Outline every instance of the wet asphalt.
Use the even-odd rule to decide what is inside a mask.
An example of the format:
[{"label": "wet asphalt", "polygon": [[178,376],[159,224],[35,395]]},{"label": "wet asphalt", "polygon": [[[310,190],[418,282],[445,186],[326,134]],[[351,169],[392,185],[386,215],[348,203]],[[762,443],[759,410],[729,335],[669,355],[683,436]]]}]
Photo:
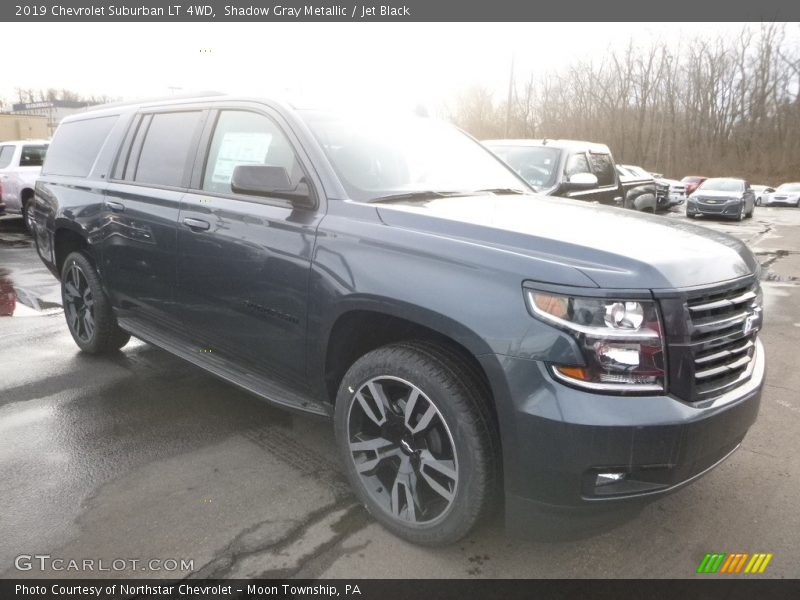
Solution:
[{"label": "wet asphalt", "polygon": [[[79,353],[65,326],[57,281],[42,265],[19,219],[0,218],[0,315],[0,369],[0,577],[482,577],[692,577],[705,552],[769,552],[775,554],[763,577],[800,577],[800,532],[800,368],[800,209],[756,208],[756,218],[740,223],[707,220],[701,224],[739,236],[753,248],[764,266],[766,322],[763,332],[769,371],[760,416],[738,452],[717,469],[684,490],[652,503],[604,532],[559,542],[538,542],[508,536],[499,515],[490,518],[465,540],[445,549],[417,548],[386,533],[355,504],[341,475],[329,422],[285,413],[156,348],[135,340],[113,357],[95,358]],[[46,555],[66,561],[95,561],[88,570],[16,569],[19,555]],[[666,219],[685,219],[678,211],[662,216]]]}]

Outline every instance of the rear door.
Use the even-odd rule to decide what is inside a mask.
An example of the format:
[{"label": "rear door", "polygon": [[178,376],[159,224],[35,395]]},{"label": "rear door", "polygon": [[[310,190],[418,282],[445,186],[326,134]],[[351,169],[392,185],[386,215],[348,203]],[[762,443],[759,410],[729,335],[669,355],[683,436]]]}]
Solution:
[{"label": "rear door", "polygon": [[206,112],[198,108],[172,108],[168,110],[143,112],[135,118],[114,169],[112,179],[106,191],[105,203],[106,223],[103,233],[103,261],[107,288],[114,304],[125,318],[163,324],[167,327],[178,327],[179,317],[173,303],[176,278],[177,250],[177,225],[180,202],[186,190]]},{"label": "rear door", "polygon": [[285,167],[293,185],[304,179],[314,189],[311,166],[296,138],[276,112],[242,105],[221,107],[211,115],[201,145],[206,151],[196,163],[191,188],[181,203],[178,243],[178,302],[182,306],[185,329],[194,335],[202,350],[246,368],[289,383],[305,384],[305,340],[310,270],[317,226],[322,217],[322,210],[296,208],[286,199],[233,194],[230,184],[232,171],[237,164],[264,164]]}]

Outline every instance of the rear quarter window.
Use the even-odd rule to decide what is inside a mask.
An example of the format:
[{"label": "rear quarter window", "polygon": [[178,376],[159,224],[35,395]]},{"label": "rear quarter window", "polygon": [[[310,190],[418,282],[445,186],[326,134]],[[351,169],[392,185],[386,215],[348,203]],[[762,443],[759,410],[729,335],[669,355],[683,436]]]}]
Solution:
[{"label": "rear quarter window", "polygon": [[47,152],[43,168],[43,174],[48,174],[84,177],[88,175],[107,137],[117,120],[118,115],[62,123],[58,128]]}]

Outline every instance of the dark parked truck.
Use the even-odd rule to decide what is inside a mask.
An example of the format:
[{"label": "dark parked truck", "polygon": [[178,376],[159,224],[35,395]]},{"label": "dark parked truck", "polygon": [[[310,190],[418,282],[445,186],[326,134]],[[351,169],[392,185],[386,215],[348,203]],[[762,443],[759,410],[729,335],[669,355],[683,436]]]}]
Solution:
[{"label": "dark parked truck", "polygon": [[533,194],[522,180],[480,144],[451,126],[424,118],[346,116],[294,109],[275,102],[213,96],[101,108],[64,119],[53,139],[35,194],[35,241],[42,260],[61,281],[67,325],[77,345],[86,353],[116,352],[133,334],[279,406],[332,419],[342,465],[358,498],[375,518],[397,535],[420,544],[447,544],[467,534],[499,494],[510,526],[519,531],[535,515],[624,505],[668,493],[698,478],[732,454],[756,419],[765,370],[764,352],[757,335],[763,321],[757,260],[739,240],[686,223],[677,224],[639,213]]},{"label": "dark parked truck", "polygon": [[622,185],[611,152],[606,145],[583,141],[552,139],[533,140],[529,139],[515,140],[485,140],[483,144],[503,160],[538,193],[590,201],[613,206],[635,207],[633,201],[625,203],[626,187]]}]

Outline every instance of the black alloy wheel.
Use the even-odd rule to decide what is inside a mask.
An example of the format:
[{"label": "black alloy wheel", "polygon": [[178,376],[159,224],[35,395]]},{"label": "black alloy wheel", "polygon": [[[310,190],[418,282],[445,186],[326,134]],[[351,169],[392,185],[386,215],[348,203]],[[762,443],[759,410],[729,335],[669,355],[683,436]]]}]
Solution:
[{"label": "black alloy wheel", "polygon": [[88,344],[92,339],[96,329],[94,314],[94,297],[85,273],[77,262],[73,262],[66,271],[63,285],[64,289],[64,310],[70,330],[77,339]]},{"label": "black alloy wheel", "polygon": [[458,489],[458,457],[451,433],[441,413],[430,399],[414,384],[396,377],[385,376],[370,379],[356,391],[348,419],[349,444],[353,462],[367,492],[375,503],[394,518],[412,524],[432,523],[446,515],[452,504]]},{"label": "black alloy wheel", "polygon": [[500,481],[499,438],[488,405],[489,392],[475,372],[453,350],[428,342],[401,342],[368,352],[352,365],[342,379],[336,401],[334,420],[337,444],[348,478],[356,494],[373,517],[394,534],[414,543],[435,546],[452,543],[466,535],[491,506]]},{"label": "black alloy wheel", "polygon": [[113,352],[124,346],[130,340],[130,335],[119,327],[110,303],[103,289],[98,275],[89,257],[82,251],[69,253],[64,261],[61,273],[61,287],[64,312],[69,330],[75,342],[82,351],[92,354]]},{"label": "black alloy wheel", "polygon": [[21,215],[23,219],[23,223],[25,228],[28,232],[32,234],[34,230],[33,213],[31,209],[32,200],[22,202]]}]

